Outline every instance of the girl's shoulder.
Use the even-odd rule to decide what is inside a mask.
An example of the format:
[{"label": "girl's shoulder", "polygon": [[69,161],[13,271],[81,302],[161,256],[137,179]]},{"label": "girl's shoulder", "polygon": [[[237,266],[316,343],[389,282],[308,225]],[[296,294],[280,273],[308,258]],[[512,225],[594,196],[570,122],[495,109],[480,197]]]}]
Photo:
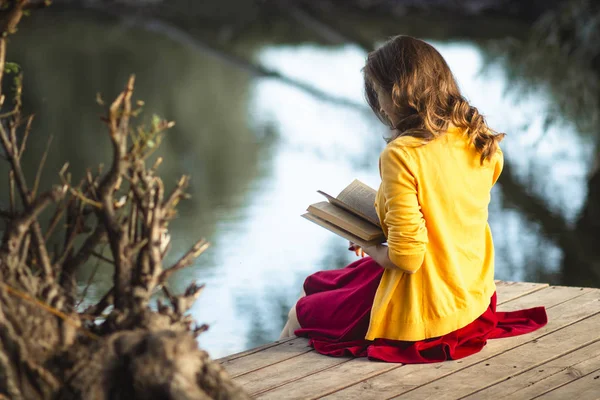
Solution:
[{"label": "girl's shoulder", "polygon": [[409,136],[400,136],[389,142],[382,151],[379,158],[379,166],[380,174],[383,179],[382,170],[393,171],[397,171],[399,168],[413,170],[414,159],[415,155],[411,153],[420,146],[424,144],[422,139]]},{"label": "girl's shoulder", "polygon": [[390,141],[387,145],[387,147],[396,148],[416,148],[428,143],[428,141],[418,137],[407,135],[399,136]]},{"label": "girl's shoulder", "polygon": [[403,137],[398,137],[387,143],[387,144],[380,154],[380,159],[386,159],[392,157],[403,157],[407,156],[408,150],[417,146],[418,145],[417,140],[413,137],[405,136]]},{"label": "girl's shoulder", "polygon": [[385,158],[392,156],[403,158],[407,157],[412,158],[414,152],[428,143],[423,139],[411,136],[399,136],[388,142],[386,146],[383,150],[380,157]]}]

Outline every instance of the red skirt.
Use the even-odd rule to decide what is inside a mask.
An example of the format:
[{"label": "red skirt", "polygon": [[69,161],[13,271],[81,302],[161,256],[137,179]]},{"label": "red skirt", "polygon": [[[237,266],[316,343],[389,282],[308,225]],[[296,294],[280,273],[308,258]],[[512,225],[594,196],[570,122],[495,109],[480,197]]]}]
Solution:
[{"label": "red skirt", "polygon": [[511,312],[496,312],[496,293],[492,296],[488,309],[478,318],[467,326],[440,337],[413,342],[378,339],[371,341],[365,339],[369,324],[370,313],[376,291],[384,270],[369,257],[365,257],[339,270],[321,271],[309,276],[304,283],[305,296],[298,301],[296,308],[299,323],[302,328],[295,331],[296,335],[310,338],[309,344],[319,353],[336,357],[344,356],[367,357],[371,359],[397,363],[426,363],[460,359],[478,352],[485,346],[487,339],[501,338],[519,335],[534,331],[544,326],[548,322],[544,306]]}]

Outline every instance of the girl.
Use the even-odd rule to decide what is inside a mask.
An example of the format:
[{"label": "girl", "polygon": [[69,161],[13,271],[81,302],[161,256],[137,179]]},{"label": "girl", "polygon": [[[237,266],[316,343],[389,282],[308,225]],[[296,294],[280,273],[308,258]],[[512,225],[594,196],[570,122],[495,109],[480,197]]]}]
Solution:
[{"label": "girl", "polygon": [[503,156],[499,146],[504,134],[497,134],[488,127],[483,117],[461,94],[452,73],[442,56],[428,43],[406,36],[397,36],[369,55],[363,70],[367,100],[375,114],[393,130],[379,161],[381,181],[375,204],[388,244],[361,249],[351,243],[351,249],[369,255],[339,270],[317,272],[306,279],[303,296],[291,311],[281,337],[296,335],[310,338],[310,343],[319,353],[336,356],[350,355],[392,362],[412,363],[433,362],[460,358],[480,351],[488,338],[506,337],[530,332],[546,324],[547,319],[544,307],[512,312],[497,312],[494,276],[494,250],[490,228],[487,222],[490,193],[502,170]]}]

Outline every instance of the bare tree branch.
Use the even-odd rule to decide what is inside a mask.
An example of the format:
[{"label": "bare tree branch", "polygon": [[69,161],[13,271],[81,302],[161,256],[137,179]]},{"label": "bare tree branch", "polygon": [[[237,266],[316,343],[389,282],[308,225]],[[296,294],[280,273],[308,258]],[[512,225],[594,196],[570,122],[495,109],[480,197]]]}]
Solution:
[{"label": "bare tree branch", "polygon": [[106,239],[106,232],[103,225],[98,224],[92,235],[89,235],[75,256],[68,258],[64,264],[63,263],[59,283],[65,290],[69,294],[75,299],[76,283],[74,279],[74,275],[78,268],[86,262],[90,257],[95,249],[102,241]]},{"label": "bare tree branch", "polygon": [[113,304],[114,300],[114,287],[113,287],[95,304],[87,307],[83,313],[83,315],[89,315],[87,316],[97,317],[108,307]]},{"label": "bare tree branch", "polygon": [[15,187],[14,171],[11,169],[9,173],[9,195],[10,213],[14,213],[16,209]]},{"label": "bare tree branch", "polygon": [[[7,155],[12,168],[11,171],[16,181],[19,192],[23,203],[28,208],[32,208],[32,201],[22,169],[18,155],[18,146],[14,132],[17,129],[15,124],[9,129],[11,130],[10,139],[5,128],[4,123],[0,122],[0,139]],[[31,223],[34,244],[45,279],[51,282],[54,278],[51,264],[40,225],[36,220]],[[4,69],[4,65],[0,65],[0,69]],[[38,212],[33,214],[37,218]],[[5,41],[3,37],[0,42]]]},{"label": "bare tree branch", "polygon": [[[96,262],[93,269],[81,294],[80,298],[75,307],[77,309],[85,299],[87,295],[89,289],[92,283],[99,268],[101,261],[105,261],[105,259],[97,257]],[[100,253],[97,253],[93,251],[89,254],[95,256],[100,255],[102,257]],[[113,264],[111,260],[108,260],[111,265]],[[104,245],[101,251],[104,251]]]},{"label": "bare tree branch", "polygon": [[110,106],[108,120],[110,137],[113,145],[113,162],[111,168],[99,186],[98,192],[103,208],[100,214],[106,228],[115,265],[114,288],[115,307],[121,309],[125,307],[129,298],[130,287],[132,275],[132,263],[128,253],[129,239],[125,230],[119,223],[114,206],[114,195],[117,184],[129,166],[129,162],[126,158],[129,115],[126,114],[131,111],[131,97],[135,78],[131,76],[125,89]]},{"label": "bare tree branch", "polygon": [[165,202],[163,208],[166,210],[170,210],[174,208],[183,197],[184,199],[186,195],[185,191],[189,184],[189,176],[182,176],[178,182],[175,188]]},{"label": "bare tree branch", "polygon": [[175,272],[191,265],[193,261],[209,248],[210,244],[205,239],[201,239],[177,262],[173,266],[168,269],[164,270],[159,277],[158,280],[159,283],[163,283]]},{"label": "bare tree branch", "polygon": [[[28,139],[32,126],[33,121],[34,119],[34,115],[30,115],[27,119],[26,125],[24,130],[24,134],[22,139],[21,144],[19,151],[19,159],[23,153],[24,153]],[[51,143],[48,143],[48,147],[49,145]]]},{"label": "bare tree branch", "polygon": [[164,221],[162,204],[164,189],[160,179],[152,178],[148,178],[153,182],[147,185],[151,187],[150,194],[149,212],[147,217],[143,224],[145,232],[144,236],[148,238],[147,242],[141,250],[136,265],[135,278],[133,282],[136,292],[136,299],[141,305],[145,306],[149,300],[153,290],[157,286],[159,275],[162,271],[162,254],[160,246],[161,236]]},{"label": "bare tree branch", "polygon": [[0,20],[0,33],[3,37],[7,34],[11,34],[15,32],[16,28],[22,17],[24,8],[29,4],[29,0],[13,0],[5,2],[6,8],[2,13],[3,14]]},{"label": "bare tree branch", "polygon": [[[6,39],[1,37],[0,42],[0,82],[2,82],[4,73],[6,58]],[[3,106],[5,98],[4,94],[2,93],[2,89],[0,86],[0,108]],[[2,33],[0,30],[0,34]]]},{"label": "bare tree branch", "polygon": [[21,247],[22,241],[26,233],[35,222],[36,224],[38,215],[52,202],[58,201],[64,194],[64,188],[57,187],[51,191],[41,194],[30,207],[26,210],[24,214],[12,219],[10,225],[7,227],[3,241],[3,250],[10,254],[15,255]]},{"label": "bare tree branch", "polygon": [[[129,129],[130,118],[139,115],[139,109],[132,110],[131,103],[134,79],[130,78],[125,89],[110,106],[106,119],[114,153],[111,167],[101,179],[102,166],[95,177],[89,169],[80,184],[74,188],[67,163],[58,174],[64,185],[38,195],[49,144],[41,160],[30,192],[21,165],[21,157],[26,148],[33,118],[22,118],[21,83],[19,75],[10,112],[0,113],[0,144],[10,165],[9,186],[10,210],[1,210],[0,215],[8,220],[0,246],[0,391],[15,398],[151,398],[156,387],[168,390],[160,395],[166,398],[216,398],[245,399],[250,398],[229,380],[223,370],[198,349],[194,337],[206,328],[195,324],[187,312],[203,288],[194,283],[180,296],[169,295],[171,307],[160,305],[158,311],[147,305],[152,293],[169,274],[190,264],[207,246],[204,240],[163,276],[162,263],[169,244],[167,225],[179,200],[186,197],[184,190],[189,178],[183,177],[165,201],[162,180],[156,174],[157,162],[150,170],[145,167],[149,154],[160,144],[161,133],[173,126],[173,122],[153,119],[151,128]],[[82,312],[75,300],[77,294],[76,271],[93,256],[98,260],[80,301],[85,297],[101,260],[115,265],[113,287],[97,302]],[[0,0],[0,26],[13,31],[24,8],[41,6],[41,2],[21,0]],[[57,244],[52,257],[56,262],[52,265],[46,247],[58,226],[66,226],[61,254]],[[50,203],[62,200],[53,212],[45,238],[38,222],[39,215]],[[6,36],[0,36],[0,89],[6,51]],[[113,260],[102,255],[97,249],[102,242],[110,246]],[[83,236],[85,240],[77,250],[75,240]],[[128,188],[119,188],[125,178],[131,182]],[[160,370],[159,382],[154,373],[149,374],[148,364],[152,371]],[[181,356],[194,360],[193,365],[181,361]],[[17,190],[22,201],[15,199]],[[130,134],[132,146],[127,144]]]},{"label": "bare tree branch", "polygon": [[[53,137],[49,136],[44,153],[43,154],[37,170],[32,189],[30,195],[32,198],[36,196],[37,190],[38,190],[42,172],[46,161]],[[24,147],[24,140],[23,142],[21,147]],[[20,153],[19,156],[20,158]]]}]

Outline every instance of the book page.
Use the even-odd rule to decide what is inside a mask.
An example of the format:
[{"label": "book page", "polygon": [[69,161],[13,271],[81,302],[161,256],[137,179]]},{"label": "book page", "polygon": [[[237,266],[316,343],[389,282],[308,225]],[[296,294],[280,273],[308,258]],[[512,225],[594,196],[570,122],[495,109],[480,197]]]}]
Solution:
[{"label": "book page", "polygon": [[324,201],[313,204],[308,207],[308,211],[316,216],[368,241],[377,239],[382,240],[386,238],[381,228],[347,211],[328,202]]},{"label": "book page", "polygon": [[345,188],[337,197],[337,199],[372,223],[381,226],[376,210],[374,205],[377,191],[367,185],[356,179],[352,183]]},{"label": "book page", "polygon": [[334,197],[320,190],[316,191],[325,197],[326,197],[328,201],[332,204],[345,210],[352,214],[362,218],[363,219],[372,223],[367,216],[366,216],[359,211],[347,205],[341,201]]}]

